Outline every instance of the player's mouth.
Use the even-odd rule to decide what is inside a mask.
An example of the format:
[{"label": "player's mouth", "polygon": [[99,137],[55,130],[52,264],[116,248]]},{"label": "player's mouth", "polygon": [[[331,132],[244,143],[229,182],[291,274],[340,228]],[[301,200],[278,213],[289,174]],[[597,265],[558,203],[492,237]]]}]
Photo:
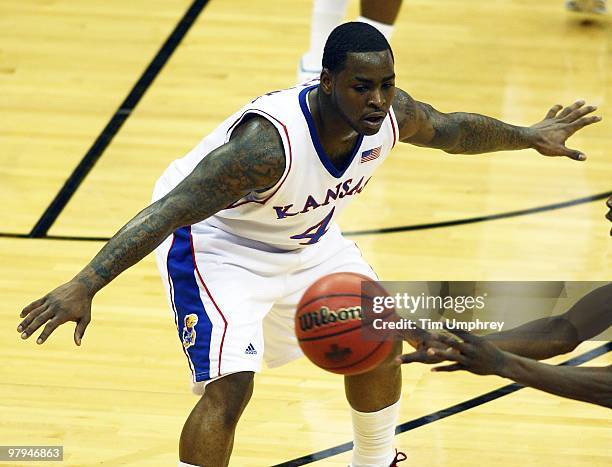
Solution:
[{"label": "player's mouth", "polygon": [[369,114],[363,118],[364,123],[369,127],[374,129],[378,129],[382,124],[387,114],[383,112],[375,112]]}]

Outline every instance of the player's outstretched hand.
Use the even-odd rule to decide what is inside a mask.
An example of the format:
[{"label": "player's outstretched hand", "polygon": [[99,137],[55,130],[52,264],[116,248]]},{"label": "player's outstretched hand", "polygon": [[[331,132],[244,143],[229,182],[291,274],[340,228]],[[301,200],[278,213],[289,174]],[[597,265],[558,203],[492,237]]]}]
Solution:
[{"label": "player's outstretched hand", "polygon": [[421,329],[416,330],[409,330],[399,331],[400,337],[416,349],[414,352],[406,354],[396,357],[396,363],[400,364],[417,362],[430,364],[439,363],[445,360],[445,359],[435,355],[431,350],[436,348],[443,350],[449,348],[436,339],[437,333],[430,333]]},{"label": "player's outstretched hand", "polygon": [[530,127],[535,133],[533,147],[543,155],[552,157],[559,156],[564,156],[572,159],[581,161],[586,160],[586,157],[581,151],[567,148],[564,144],[568,138],[583,127],[601,121],[601,116],[588,115],[597,110],[597,106],[586,106],[584,100],[580,100],[569,106],[564,108],[560,105],[553,106],[542,121]]},{"label": "player's outstretched hand", "polygon": [[434,339],[446,347],[445,349],[435,348],[430,349],[430,353],[442,360],[446,360],[456,362],[449,365],[436,367],[431,370],[437,372],[450,372],[460,370],[466,370],[479,375],[501,374],[506,364],[507,357],[505,353],[490,342],[480,337],[469,334],[468,332],[456,330],[450,331],[462,340],[454,339],[446,335],[440,334],[434,336]]},{"label": "player's outstretched hand", "polygon": [[[610,221],[612,222],[612,196],[610,196],[607,201],[607,206],[609,209],[608,213],[606,214],[606,218]],[[610,235],[612,236],[612,228],[610,231]]]},{"label": "player's outstretched hand", "polygon": [[28,338],[43,325],[46,325],[37,340],[38,345],[44,343],[52,332],[59,326],[69,321],[73,321],[77,323],[74,335],[74,343],[79,346],[85,331],[91,319],[91,306],[92,298],[84,285],[77,281],[71,281],[60,286],[43,297],[33,302],[23,309],[20,316],[23,320],[16,329],[24,340]]}]

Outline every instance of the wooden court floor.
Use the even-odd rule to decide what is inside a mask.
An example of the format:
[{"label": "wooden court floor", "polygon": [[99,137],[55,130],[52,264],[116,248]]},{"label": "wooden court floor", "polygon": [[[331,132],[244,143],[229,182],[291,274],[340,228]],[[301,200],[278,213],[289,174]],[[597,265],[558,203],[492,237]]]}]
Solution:
[{"label": "wooden court floor", "polygon": [[[172,159],[182,156],[219,122],[257,94],[293,85],[298,57],[307,48],[311,1],[210,0],[133,109],[120,106],[192,4],[189,0],[0,0],[0,292],[3,304],[0,320],[0,445],[64,445],[66,465],[176,465],[178,435],[195,400],[188,389],[188,373],[152,257],[148,257],[95,297],[92,323],[80,349],[72,345],[72,327],[60,328],[43,348],[15,333],[21,307],[73,276],[103,244],[90,238],[108,238],[149,201],[153,183]],[[398,87],[444,111],[473,111],[525,126],[539,121],[551,105],[583,98],[597,105],[604,121],[575,135],[568,143],[588,154],[586,163],[540,157],[533,151],[457,157],[405,145],[397,148],[362,195],[344,214],[341,227],[353,234],[364,255],[384,280],[612,280],[612,250],[602,194],[612,191],[612,18],[606,16],[587,26],[563,9],[562,0],[405,0],[393,39]],[[525,389],[397,435],[397,446],[408,453],[407,465],[600,466],[612,464],[612,419],[609,410]],[[340,380],[303,360],[257,376],[254,396],[239,426],[231,466],[270,466],[345,443],[351,439],[349,415]],[[499,378],[457,374],[431,374],[428,367],[416,364],[404,367],[404,395],[400,422],[408,422],[495,390],[510,382]],[[119,109],[124,122],[42,238],[27,238],[57,193]],[[532,209],[532,213],[438,228],[407,228],[394,233],[372,233],[372,229],[419,226]],[[342,452],[312,465],[346,466],[351,455]],[[593,341],[551,361],[558,363],[602,345]],[[610,352],[589,362],[589,366],[612,364]],[[350,3],[348,19],[357,16],[357,2]]]}]

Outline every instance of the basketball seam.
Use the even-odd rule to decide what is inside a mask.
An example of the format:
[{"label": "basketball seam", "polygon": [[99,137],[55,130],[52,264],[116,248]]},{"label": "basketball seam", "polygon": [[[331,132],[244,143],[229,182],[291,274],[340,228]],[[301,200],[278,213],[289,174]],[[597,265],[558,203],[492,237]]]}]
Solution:
[{"label": "basketball seam", "polygon": [[326,338],[335,336],[347,333],[361,328],[362,327],[362,323],[359,324],[359,325],[330,334],[321,335],[317,336],[301,338],[298,338],[298,342],[302,342],[313,341]]}]

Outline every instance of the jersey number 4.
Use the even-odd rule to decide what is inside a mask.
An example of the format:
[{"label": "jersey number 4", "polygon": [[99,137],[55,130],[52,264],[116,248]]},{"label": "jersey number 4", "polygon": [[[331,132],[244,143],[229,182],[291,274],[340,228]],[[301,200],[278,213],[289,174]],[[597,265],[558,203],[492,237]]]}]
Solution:
[{"label": "jersey number 4", "polygon": [[327,232],[329,224],[333,216],[334,211],[336,207],[334,207],[325,218],[302,233],[297,235],[292,236],[289,238],[298,240],[305,239],[309,240],[306,242],[300,242],[301,245],[310,245],[318,242],[323,235]]}]

